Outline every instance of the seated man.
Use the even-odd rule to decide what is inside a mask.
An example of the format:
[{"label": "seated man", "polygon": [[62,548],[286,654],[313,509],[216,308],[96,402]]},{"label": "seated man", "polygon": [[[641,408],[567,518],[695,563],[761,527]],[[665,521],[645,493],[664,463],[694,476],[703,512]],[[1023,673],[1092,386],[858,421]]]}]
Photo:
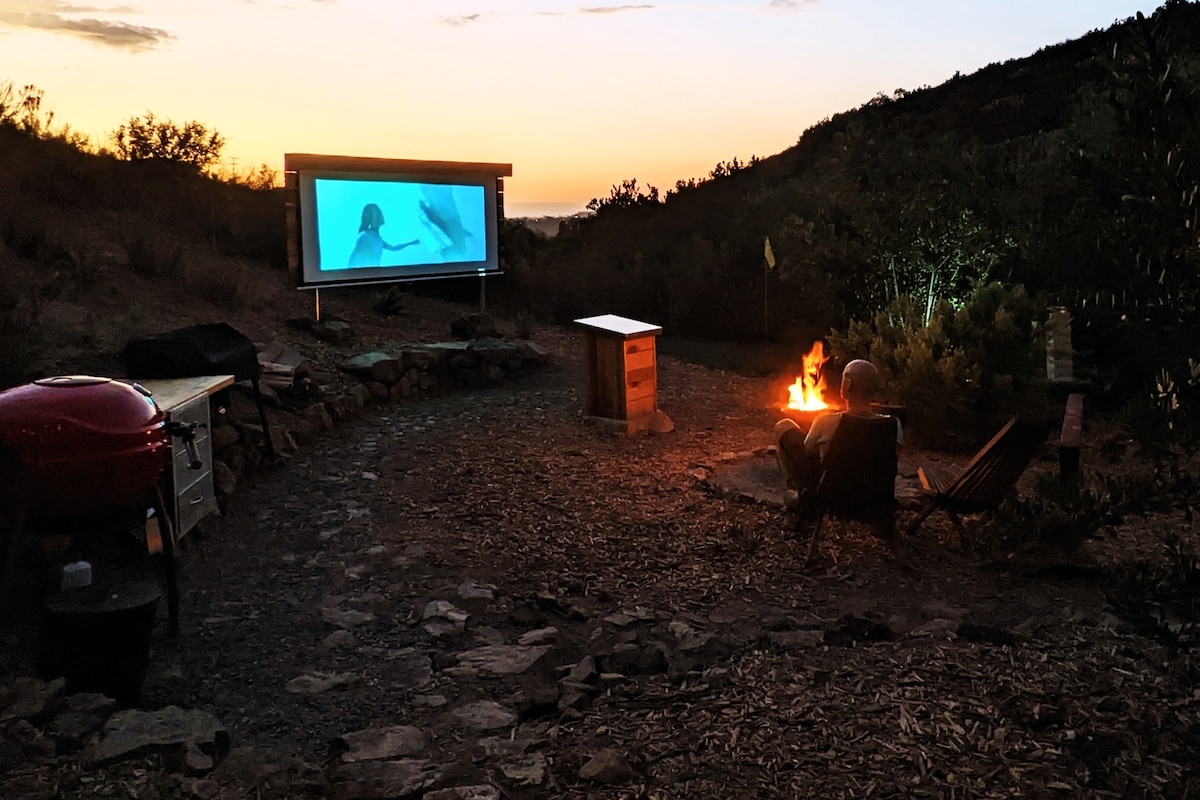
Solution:
[{"label": "seated man", "polygon": [[[877,368],[867,360],[855,360],[847,364],[842,375],[840,393],[846,407],[845,411],[834,411],[821,414],[815,418],[807,434],[790,418],[782,419],[774,426],[779,463],[787,479],[788,487],[799,491],[814,488],[820,477],[820,459],[824,456],[843,413],[869,417],[880,417],[871,407],[881,388],[881,378]],[[903,432],[901,424],[897,419],[897,448],[903,443]]]}]

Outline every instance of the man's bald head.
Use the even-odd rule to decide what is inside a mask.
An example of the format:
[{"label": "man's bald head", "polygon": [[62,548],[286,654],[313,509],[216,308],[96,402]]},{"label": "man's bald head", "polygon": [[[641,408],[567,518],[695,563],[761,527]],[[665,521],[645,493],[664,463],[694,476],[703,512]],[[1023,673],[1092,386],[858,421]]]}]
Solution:
[{"label": "man's bald head", "polygon": [[841,394],[849,409],[861,409],[868,410],[871,402],[877,398],[883,382],[877,367],[867,360],[858,359],[850,362],[846,365],[842,373]]}]

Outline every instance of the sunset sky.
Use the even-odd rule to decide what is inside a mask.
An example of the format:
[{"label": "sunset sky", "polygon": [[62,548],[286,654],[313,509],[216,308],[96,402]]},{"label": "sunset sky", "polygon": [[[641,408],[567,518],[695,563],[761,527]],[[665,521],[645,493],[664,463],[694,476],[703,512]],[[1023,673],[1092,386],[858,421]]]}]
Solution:
[{"label": "sunset sky", "polygon": [[225,136],[224,166],[239,173],[262,163],[281,171],[286,152],[513,164],[505,186],[509,215],[570,213],[629,177],[666,192],[680,179],[705,177],[718,161],[773,155],[795,144],[802,131],[826,117],[859,106],[879,93],[935,85],[992,63],[1017,58],[1161,5],[1133,0],[662,0],[642,3],[451,0],[0,0],[0,83],[38,86],[57,126],[65,122],[101,145],[121,122],[149,111],[178,123],[197,120]]}]

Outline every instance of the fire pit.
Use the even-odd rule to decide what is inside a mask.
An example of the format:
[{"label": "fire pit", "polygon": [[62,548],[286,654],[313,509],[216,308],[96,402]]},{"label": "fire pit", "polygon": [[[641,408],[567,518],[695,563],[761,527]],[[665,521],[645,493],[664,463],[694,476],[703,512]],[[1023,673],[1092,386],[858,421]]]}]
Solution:
[{"label": "fire pit", "polygon": [[807,432],[815,418],[820,414],[841,409],[841,405],[833,398],[828,396],[828,385],[823,372],[823,367],[828,360],[822,343],[819,339],[812,346],[808,353],[803,356],[801,372],[793,384],[787,387],[789,398],[787,403],[780,408],[780,414],[793,420],[803,431]]}]

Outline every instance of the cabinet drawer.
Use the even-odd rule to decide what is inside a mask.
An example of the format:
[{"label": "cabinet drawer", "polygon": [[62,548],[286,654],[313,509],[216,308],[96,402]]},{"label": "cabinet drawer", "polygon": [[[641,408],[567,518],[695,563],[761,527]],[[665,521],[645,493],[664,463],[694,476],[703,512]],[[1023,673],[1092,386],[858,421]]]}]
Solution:
[{"label": "cabinet drawer", "polygon": [[206,471],[201,476],[189,486],[179,491],[176,498],[177,508],[177,535],[181,535],[189,531],[203,518],[209,514],[218,511],[217,507],[211,471]]}]

